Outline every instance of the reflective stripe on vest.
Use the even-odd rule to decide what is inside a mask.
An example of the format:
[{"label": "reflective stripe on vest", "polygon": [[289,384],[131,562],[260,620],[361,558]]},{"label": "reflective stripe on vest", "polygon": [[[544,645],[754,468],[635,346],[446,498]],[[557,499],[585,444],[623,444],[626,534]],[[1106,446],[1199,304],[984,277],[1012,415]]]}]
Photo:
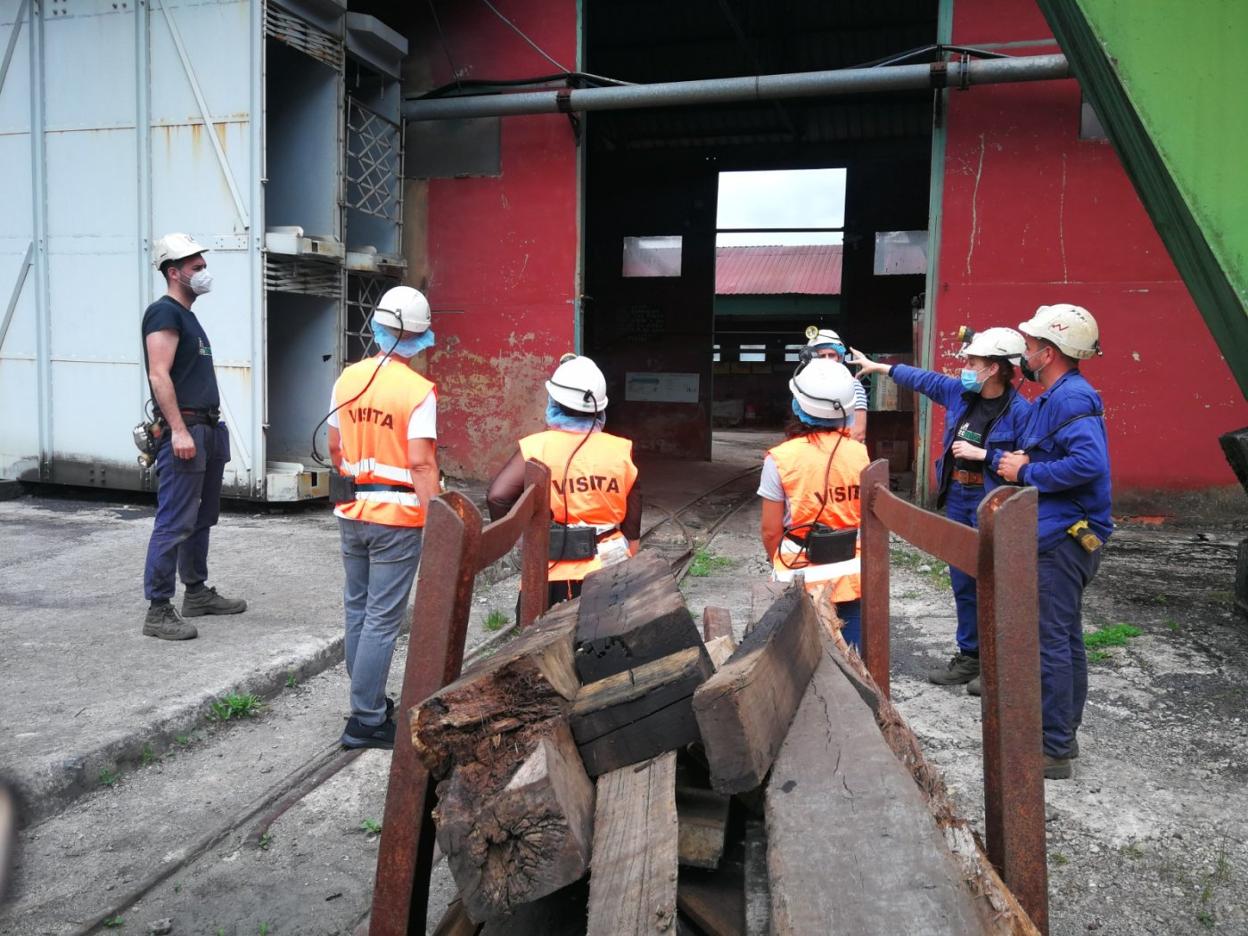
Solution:
[{"label": "reflective stripe on vest", "polygon": [[[435,389],[432,383],[400,362],[393,362],[379,367],[376,357],[349,366],[335,383],[334,398],[336,406],[353,399],[368,384],[368,391],[338,411],[343,470],[361,484],[412,484],[411,474],[407,467],[407,432],[411,414]],[[357,491],[355,501],[337,505],[334,514],[344,518],[394,526],[424,527],[426,507],[412,490]]]},{"label": "reflective stripe on vest", "polygon": [[[593,432],[587,439],[583,433],[558,430],[548,430],[521,439],[519,445],[524,459],[536,458],[551,470],[551,512],[555,522],[596,527],[601,531],[620,526],[627,512],[627,499],[638,474],[631,457],[632,441],[601,431]],[[587,560],[553,562],[547,577],[553,581],[580,580],[603,565],[595,556]],[[607,542],[623,538],[621,533],[615,532],[599,541],[599,550]],[[565,475],[567,491],[563,491]]]},{"label": "reflective stripe on vest", "polygon": [[[844,430],[832,430],[797,437],[779,445],[768,453],[776,464],[789,511],[791,527],[819,522],[835,529],[857,528],[861,522],[860,475],[870,462],[866,447],[850,438]],[[832,601],[851,601],[861,597],[859,558],[814,567],[807,563],[799,545],[784,537],[773,561],[773,581],[791,581],[795,574],[804,574],[808,591],[822,588],[824,582],[833,581]],[[830,467],[827,460],[839,437],[840,441]]]}]

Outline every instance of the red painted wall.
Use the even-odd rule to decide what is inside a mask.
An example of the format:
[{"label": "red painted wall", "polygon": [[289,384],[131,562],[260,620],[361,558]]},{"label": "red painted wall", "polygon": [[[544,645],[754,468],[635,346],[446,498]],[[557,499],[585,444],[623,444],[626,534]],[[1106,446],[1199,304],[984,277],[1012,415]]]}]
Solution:
[{"label": "red painted wall", "polygon": [[[1198,488],[1235,483],[1216,440],[1219,434],[1248,424],[1248,407],[1109,143],[1078,140],[1081,96],[1075,80],[977,88],[950,93],[937,295],[938,365],[956,373],[954,332],[960,324],[1017,326],[1041,304],[1070,302],[1086,306],[1098,320],[1104,356],[1084,363],[1083,373],[1101,392],[1106,406],[1114,481],[1117,488]],[[1040,39],[1052,36],[1033,0],[954,0],[953,43],[963,45]],[[1054,46],[1008,49],[1011,54],[1052,53]],[[932,438],[940,444],[940,418]]]},{"label": "red painted wall", "polygon": [[[429,359],[429,374],[438,383],[440,452],[444,469],[454,474],[488,478],[515,450],[518,437],[541,428],[546,396],[543,384],[564,352],[573,350],[578,242],[577,152],[568,118],[560,115],[505,118],[501,125],[501,172],[500,177],[432,180],[429,184],[427,229],[428,289],[438,346]],[[481,3],[438,4],[442,28],[460,78],[512,79],[551,74],[557,70]],[[574,71],[577,57],[577,14],[575,0],[495,0],[495,6],[556,60]],[[420,36],[426,43],[414,52],[430,62],[436,86],[453,80],[446,56],[432,24]]]}]

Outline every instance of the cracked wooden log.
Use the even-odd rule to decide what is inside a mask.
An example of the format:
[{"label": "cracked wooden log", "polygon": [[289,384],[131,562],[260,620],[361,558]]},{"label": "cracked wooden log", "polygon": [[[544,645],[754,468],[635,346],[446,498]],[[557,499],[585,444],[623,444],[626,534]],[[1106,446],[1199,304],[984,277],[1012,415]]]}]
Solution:
[{"label": "cracked wooden log", "polygon": [[582,878],[588,867],[592,842],[594,788],[583,767],[567,725],[559,721],[548,736],[540,738],[530,754],[499,793],[482,796],[480,783],[487,770],[482,764],[459,766],[448,780],[439,786],[439,802],[435,812],[438,845],[446,856],[468,915],[475,921],[489,920],[514,911],[518,906],[551,894]]},{"label": "cracked wooden log", "polygon": [[591,683],[642,665],[690,647],[702,647],[703,642],[666,561],[651,553],[642,553],[624,562],[592,573],[585,580],[581,596],[576,641],[576,668],[582,682]]},{"label": "cracked wooden log", "polygon": [[740,793],[760,787],[783,741],[820,655],[819,628],[812,603],[800,586],[792,586],[780,595],[726,663],[694,693],[693,706],[711,774],[711,786],[720,793]]},{"label": "cracked wooden log", "polygon": [[715,668],[720,668],[732,655],[736,649],[736,645],[732,637],[728,635],[714,638],[706,642],[707,652]]},{"label": "cracked wooden log", "polygon": [[624,767],[598,779],[588,917],[587,936],[648,936],[675,931],[676,925],[678,862],[678,824],[675,802],[676,753],[669,752],[643,765]]},{"label": "cracked wooden log", "polygon": [[[987,919],[979,916],[976,903],[908,771],[897,761],[857,691],[832,661],[825,658],[811,679],[774,766],[766,794],[767,855],[774,936],[838,932],[886,936],[898,933],[970,934],[990,931]],[[826,654],[839,653],[826,636]]]},{"label": "cracked wooden log", "polygon": [[575,601],[555,606],[535,626],[472,667],[412,710],[410,723],[413,746],[433,777],[445,778],[454,766],[481,765],[486,770],[473,779],[482,793],[493,793],[507,781],[519,763],[529,756],[539,739],[550,734],[556,721],[564,720],[579,689],[573,661],[577,606]]},{"label": "cracked wooden log", "polygon": [[582,687],[571,712],[570,724],[586,769],[591,776],[597,776],[684,746],[698,739],[698,726],[691,707],[694,692],[714,670],[704,647],[691,647]]}]

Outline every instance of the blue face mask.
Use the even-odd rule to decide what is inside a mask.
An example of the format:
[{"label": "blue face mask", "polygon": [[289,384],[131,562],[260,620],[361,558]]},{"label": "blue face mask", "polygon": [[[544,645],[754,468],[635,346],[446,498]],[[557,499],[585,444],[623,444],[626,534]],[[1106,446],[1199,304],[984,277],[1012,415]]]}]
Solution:
[{"label": "blue face mask", "polygon": [[812,416],[803,410],[796,399],[792,399],[792,408],[794,413],[803,424],[819,428],[843,428],[845,424],[845,420],[841,418],[823,418]]},{"label": "blue face mask", "polygon": [[961,382],[964,389],[970,392],[978,393],[982,390],[984,383],[979,377],[976,370],[968,368],[964,368],[961,372]]},{"label": "blue face mask", "polygon": [[553,399],[548,397],[545,418],[548,428],[579,432],[586,432],[592,429],[600,429],[605,426],[606,416],[605,411],[598,413],[596,420],[593,414],[586,414],[582,416],[572,416],[563,411]]},{"label": "blue face mask", "polygon": [[371,324],[372,333],[376,344],[381,352],[407,358],[411,358],[435,344],[435,336],[431,329],[399,339],[394,333],[374,320]]}]

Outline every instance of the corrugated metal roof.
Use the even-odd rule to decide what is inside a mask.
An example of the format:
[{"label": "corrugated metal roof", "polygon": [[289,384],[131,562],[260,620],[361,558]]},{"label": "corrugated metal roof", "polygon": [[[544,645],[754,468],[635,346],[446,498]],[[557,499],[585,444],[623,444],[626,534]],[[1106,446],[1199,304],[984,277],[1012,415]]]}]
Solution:
[{"label": "corrugated metal roof", "polygon": [[799,246],[745,246],[717,248],[716,279],[716,295],[776,295],[781,294],[840,295],[842,264],[842,245],[803,245]]}]

